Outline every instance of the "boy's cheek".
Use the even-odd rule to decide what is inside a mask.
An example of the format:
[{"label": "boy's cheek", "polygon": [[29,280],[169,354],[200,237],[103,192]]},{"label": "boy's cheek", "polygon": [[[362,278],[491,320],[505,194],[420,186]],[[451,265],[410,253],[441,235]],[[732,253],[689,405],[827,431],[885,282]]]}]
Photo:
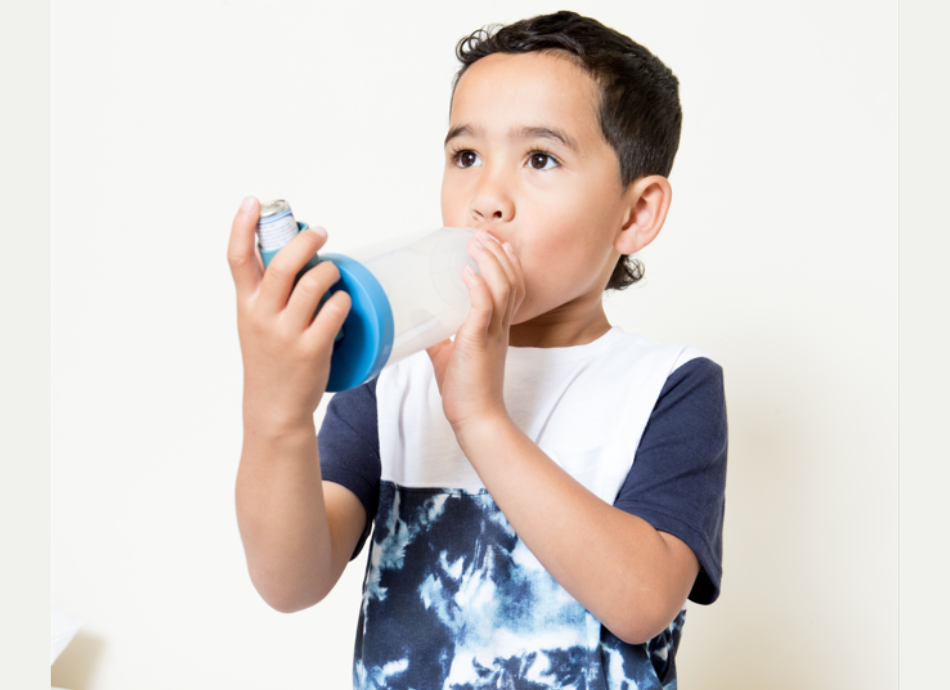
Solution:
[{"label": "boy's cheek", "polygon": [[443,193],[442,199],[443,213],[457,223],[463,223],[469,215],[468,211],[471,203],[470,195],[467,190],[458,185],[454,185]]},{"label": "boy's cheek", "polygon": [[458,213],[457,205],[450,200],[443,200],[442,207],[442,217],[443,225],[447,227],[465,227],[465,224],[462,220],[462,214]]},{"label": "boy's cheek", "polygon": [[451,180],[451,173],[446,171],[441,192],[441,208],[443,221],[443,225],[450,227],[465,227],[465,216],[464,211],[467,207],[464,201],[464,196],[458,185]]}]

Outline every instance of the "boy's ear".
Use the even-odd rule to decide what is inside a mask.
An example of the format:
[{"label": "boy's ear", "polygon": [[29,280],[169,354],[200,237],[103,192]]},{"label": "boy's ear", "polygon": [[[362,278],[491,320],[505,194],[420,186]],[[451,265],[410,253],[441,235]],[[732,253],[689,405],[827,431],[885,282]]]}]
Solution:
[{"label": "boy's ear", "polygon": [[624,195],[626,212],[620,234],[615,241],[614,247],[622,254],[634,254],[651,243],[655,239],[665,222],[671,201],[672,189],[668,179],[660,175],[650,175],[636,180],[629,185]]}]

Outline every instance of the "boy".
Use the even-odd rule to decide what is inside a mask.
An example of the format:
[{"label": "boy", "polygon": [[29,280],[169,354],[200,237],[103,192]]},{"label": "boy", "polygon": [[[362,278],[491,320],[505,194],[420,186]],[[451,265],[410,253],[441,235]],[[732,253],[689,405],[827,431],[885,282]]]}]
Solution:
[{"label": "boy", "polygon": [[675,688],[674,660],[687,599],[710,604],[719,593],[727,429],[720,368],[691,347],[658,345],[610,326],[602,307],[603,290],[622,288],[639,278],[639,267],[628,258],[655,239],[666,218],[672,192],[667,178],[678,144],[681,118],[676,78],[657,58],[629,39],[589,18],[563,11],[470,36],[458,45],[462,66],[452,95],[442,195],[444,225],[479,228],[468,250],[480,269],[464,275],[472,299],[471,313],[454,338],[388,368],[375,380],[333,397],[317,441],[312,416],[325,388],[333,339],[348,310],[348,296],[338,291],[312,319],[320,298],[339,275],[325,262],[293,284],[295,274],[326,240],[326,231],[303,232],[275,257],[265,275],[253,251],[258,202],[248,199],[235,219],[228,254],[237,290],[239,330],[245,369],[244,443],[237,485],[238,519],[252,581],[269,605],[286,613],[314,605],[326,595],[373,531],[356,644],[354,683],[357,688]]}]

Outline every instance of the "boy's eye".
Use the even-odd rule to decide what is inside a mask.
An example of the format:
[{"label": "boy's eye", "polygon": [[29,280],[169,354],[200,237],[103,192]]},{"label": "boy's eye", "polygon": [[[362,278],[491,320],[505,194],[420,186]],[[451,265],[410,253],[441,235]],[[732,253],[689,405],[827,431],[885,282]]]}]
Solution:
[{"label": "boy's eye", "polygon": [[535,152],[530,155],[529,162],[530,167],[540,170],[545,169],[551,169],[557,166],[557,161],[549,154],[542,152]]},{"label": "boy's eye", "polygon": [[468,150],[463,150],[456,153],[454,157],[456,162],[460,167],[465,168],[471,167],[477,165],[481,162],[480,157],[474,151]]}]

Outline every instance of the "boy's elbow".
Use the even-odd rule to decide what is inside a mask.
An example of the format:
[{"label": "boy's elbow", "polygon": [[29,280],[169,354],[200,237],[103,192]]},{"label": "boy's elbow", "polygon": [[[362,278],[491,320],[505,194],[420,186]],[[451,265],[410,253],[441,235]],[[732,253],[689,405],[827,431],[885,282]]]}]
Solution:
[{"label": "boy's elbow", "polygon": [[274,586],[256,579],[252,577],[252,582],[257,592],[267,605],[278,612],[287,614],[294,613],[312,607],[324,599],[327,593],[290,588],[278,585]]},{"label": "boy's elbow", "polygon": [[264,598],[265,602],[273,609],[278,612],[286,614],[296,613],[297,612],[311,607],[318,602],[308,603],[294,602],[269,599]]},{"label": "boy's elbow", "polygon": [[672,624],[682,607],[681,605],[671,612],[671,607],[656,607],[651,610],[647,607],[634,607],[626,609],[636,611],[638,615],[632,616],[617,617],[610,621],[604,621],[604,624],[612,634],[627,644],[634,645],[645,644],[662,633]]},{"label": "boy's elbow", "polygon": [[637,645],[644,644],[660,634],[667,626],[655,627],[648,627],[643,625],[641,621],[633,621],[635,622],[621,623],[613,627],[609,625],[607,626],[611,633],[625,643],[632,645]]},{"label": "boy's elbow", "polygon": [[621,640],[632,645],[644,644],[667,630],[682,610],[699,572],[699,563],[689,546],[671,535],[666,535],[667,549],[672,558],[667,567],[657,570],[638,582],[628,582],[622,592],[618,593],[610,608],[610,620],[603,620],[606,627]]},{"label": "boy's elbow", "polygon": [[258,588],[258,592],[263,600],[273,609],[281,613],[289,614],[304,610],[313,606],[322,601],[323,597],[305,597],[299,596],[277,595],[270,593],[266,593]]}]

